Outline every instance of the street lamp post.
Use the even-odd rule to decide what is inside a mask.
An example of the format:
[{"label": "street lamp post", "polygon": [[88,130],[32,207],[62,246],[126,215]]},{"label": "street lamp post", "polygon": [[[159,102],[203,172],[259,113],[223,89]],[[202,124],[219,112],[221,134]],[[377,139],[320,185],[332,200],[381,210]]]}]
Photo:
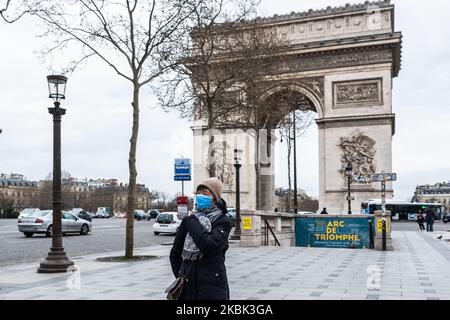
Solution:
[{"label": "street lamp post", "polygon": [[351,207],[351,182],[353,175],[353,167],[351,163],[348,163],[345,169],[347,178],[348,186],[348,193],[347,197],[348,203],[348,214],[350,215],[352,214]]},{"label": "street lamp post", "polygon": [[293,115],[293,139],[294,159],[294,213],[298,215],[298,199],[297,174],[297,162],[296,133],[296,111],[294,108]]},{"label": "street lamp post", "polygon": [[60,108],[60,101],[65,98],[65,90],[67,81],[66,77],[58,75],[51,75],[47,77],[49,89],[49,98],[54,99],[54,107],[48,109],[49,113],[53,115],[53,222],[51,227],[52,241],[52,245],[46,259],[41,262],[38,268],[38,273],[50,273],[67,272],[69,267],[73,266],[75,263],[68,258],[64,250],[62,242],[62,201],[61,178],[61,119],[67,110]]},{"label": "street lamp post", "polygon": [[233,235],[229,238],[232,240],[240,240],[241,232],[241,227],[240,223],[241,219],[240,212],[240,168],[242,167],[241,162],[243,150],[235,149],[234,152],[234,166],[236,169],[236,202],[235,206],[236,212],[236,224]]}]

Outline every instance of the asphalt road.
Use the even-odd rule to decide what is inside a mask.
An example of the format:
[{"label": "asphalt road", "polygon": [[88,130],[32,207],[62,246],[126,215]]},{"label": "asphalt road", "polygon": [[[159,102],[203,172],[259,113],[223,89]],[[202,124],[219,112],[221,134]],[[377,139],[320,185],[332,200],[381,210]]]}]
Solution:
[{"label": "asphalt road", "polygon": [[[74,235],[68,235],[63,238],[63,244],[68,256],[73,258],[84,255],[112,252],[124,250],[125,244],[125,219],[93,219],[93,230],[88,236]],[[31,238],[26,238],[23,234],[18,231],[16,220],[6,220],[0,220],[0,266],[31,262],[39,262],[46,257],[51,244],[51,238],[48,238],[44,235],[35,235]],[[135,221],[135,248],[146,247],[166,243],[171,243],[175,237],[169,235],[161,235],[157,236],[153,234],[152,227],[154,220],[149,221]],[[419,229],[417,222],[394,222],[393,226],[393,230],[404,231],[418,231]],[[450,231],[450,224],[443,224],[440,220],[435,223],[435,231]]]},{"label": "asphalt road", "polygon": [[[78,257],[78,256],[116,251],[120,251],[125,249],[125,219],[93,219],[93,231],[86,236],[82,236],[77,234],[63,236],[63,245],[69,257]],[[18,231],[17,220],[10,220],[2,219],[0,222],[0,266],[31,262],[39,262],[46,257],[51,244],[51,238],[48,238],[44,235],[35,235],[31,238],[26,238],[23,234]],[[146,247],[160,244],[173,242],[174,236],[168,235],[154,235],[152,227],[154,219],[150,221],[135,221],[135,229],[134,244],[135,248]]]}]

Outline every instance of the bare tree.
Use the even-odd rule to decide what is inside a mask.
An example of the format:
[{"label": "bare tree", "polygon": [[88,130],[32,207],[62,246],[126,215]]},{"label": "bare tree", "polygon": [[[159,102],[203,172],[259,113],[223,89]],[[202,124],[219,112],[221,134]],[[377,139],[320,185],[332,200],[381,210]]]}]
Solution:
[{"label": "bare tree", "polygon": [[[77,197],[77,193],[74,186],[71,174],[67,171],[63,170],[62,173],[62,209],[67,210],[77,207],[82,207]],[[52,205],[53,183],[52,173],[49,173],[46,177],[40,184],[39,189],[38,204],[39,208],[47,210],[51,210],[53,206]]]},{"label": "bare tree", "polygon": [[160,103],[165,110],[178,110],[182,117],[196,120],[205,119],[209,137],[208,150],[207,169],[211,177],[216,176],[215,153],[215,134],[213,129],[231,124],[224,121],[230,113],[242,107],[242,100],[235,94],[238,90],[243,74],[245,60],[233,58],[233,53],[240,52],[244,43],[243,34],[235,26],[242,20],[250,16],[256,10],[256,0],[211,0],[203,2],[193,10],[193,15],[187,30],[192,30],[179,40],[179,50],[183,54],[171,56],[172,73],[162,78],[157,90]]},{"label": "bare tree", "polygon": [[[65,71],[70,72],[90,58],[95,57],[110,67],[121,77],[125,79],[130,83],[131,101],[133,119],[128,162],[129,168],[129,174],[125,257],[132,257],[134,244],[133,237],[133,214],[136,198],[136,153],[139,128],[140,94],[142,87],[150,83],[166,71],[168,67],[166,56],[172,52],[174,40],[180,38],[184,31],[182,27],[200,1],[196,0],[152,0],[148,1],[126,0],[119,1],[97,0],[64,1],[50,0],[44,1],[32,0],[21,0],[22,10],[20,16],[26,13],[35,18],[46,27],[46,31],[43,35],[53,40],[53,45],[45,50],[44,55],[49,56],[57,50],[64,50],[68,54],[75,52],[77,56]],[[2,17],[6,16],[6,11],[1,11]],[[13,21],[18,19],[4,19],[8,21]],[[5,6],[8,8],[9,0]]]},{"label": "bare tree", "polygon": [[[288,179],[287,206],[287,211],[291,213],[291,200],[292,184],[291,163],[292,149],[294,128],[293,123],[293,116],[290,112],[282,121],[280,124],[280,133],[282,141],[285,140],[287,145],[287,157]],[[295,116],[296,132],[295,130],[296,139],[301,137],[305,134],[307,130],[311,125],[314,119],[314,115],[312,112],[304,111],[295,112]]]},{"label": "bare tree", "polygon": [[1,0],[0,3],[0,16],[5,22],[9,23],[13,23],[17,21],[27,14],[32,12],[40,3],[40,2],[45,0],[37,1],[36,0],[34,4],[30,3],[30,7],[28,9],[22,5],[21,1]]},{"label": "bare tree", "polygon": [[166,210],[166,202],[169,198],[170,200],[170,195],[168,193],[164,192],[160,192],[160,197],[162,200],[162,205]]}]

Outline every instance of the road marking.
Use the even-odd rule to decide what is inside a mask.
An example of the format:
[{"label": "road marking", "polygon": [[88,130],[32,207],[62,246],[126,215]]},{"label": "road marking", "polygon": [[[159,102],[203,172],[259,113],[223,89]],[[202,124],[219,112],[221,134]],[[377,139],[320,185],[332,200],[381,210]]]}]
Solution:
[{"label": "road marking", "polygon": [[92,228],[99,229],[114,228],[121,228],[124,226],[94,226],[93,224]]}]

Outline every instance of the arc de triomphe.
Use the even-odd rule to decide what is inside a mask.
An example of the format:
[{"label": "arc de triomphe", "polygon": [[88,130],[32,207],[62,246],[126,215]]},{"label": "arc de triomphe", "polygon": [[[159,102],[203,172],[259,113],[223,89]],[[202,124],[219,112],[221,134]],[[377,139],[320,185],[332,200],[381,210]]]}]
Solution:
[{"label": "arc de triomphe", "polygon": [[[344,169],[348,162],[352,162],[355,174],[365,174],[379,172],[392,172],[392,138],[395,132],[395,115],[392,110],[392,97],[393,79],[399,74],[401,59],[401,33],[394,30],[394,7],[389,0],[322,10],[299,13],[257,20],[262,27],[276,27],[277,35],[289,42],[289,47],[284,53],[283,61],[278,67],[279,75],[276,80],[265,79],[262,100],[282,100],[284,95],[297,95],[309,103],[311,110],[317,113],[316,123],[319,129],[319,196],[320,208],[326,207],[330,213],[342,213],[347,211],[347,180]],[[240,146],[244,151],[244,162],[241,172],[241,209],[251,209],[256,207],[255,166],[247,160],[253,158],[254,148],[247,140]],[[262,165],[260,178],[261,186],[261,210],[274,210],[274,135],[269,133],[268,160]],[[208,142],[208,134],[201,120],[194,124],[194,186],[209,175],[203,160],[208,148],[200,147]],[[233,146],[224,142],[224,162],[218,164],[220,177],[225,181],[224,198],[230,205],[234,206],[235,190],[233,159]],[[353,212],[359,212],[361,201],[380,198],[380,184],[363,184],[353,183],[351,188],[353,197]],[[392,183],[387,183],[387,198],[393,197]]]}]

